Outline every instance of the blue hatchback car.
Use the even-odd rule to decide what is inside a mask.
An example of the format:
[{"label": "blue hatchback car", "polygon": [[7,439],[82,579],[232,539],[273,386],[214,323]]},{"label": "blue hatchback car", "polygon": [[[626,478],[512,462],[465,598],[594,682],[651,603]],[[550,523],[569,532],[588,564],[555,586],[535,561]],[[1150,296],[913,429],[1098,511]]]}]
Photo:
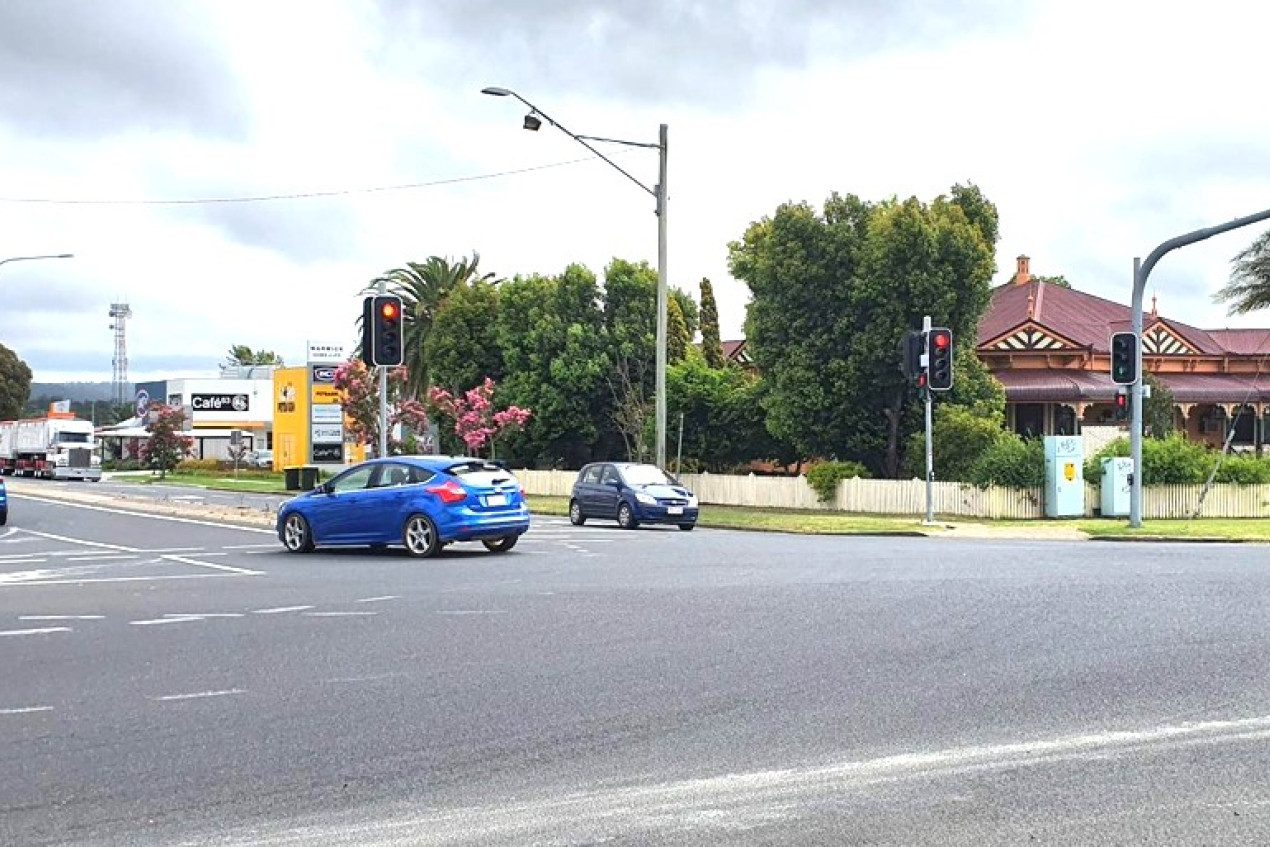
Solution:
[{"label": "blue hatchback car", "polygon": [[478,458],[438,456],[402,456],[368,461],[348,469],[311,491],[292,498],[278,510],[276,529],[285,548],[294,553],[306,553],[318,546],[403,546],[411,556],[427,557],[453,542],[481,541],[488,550],[501,553],[512,549],[530,525],[530,513],[519,482],[502,465]]},{"label": "blue hatchback car", "polygon": [[8,517],[8,511],[7,492],[3,477],[0,477],[0,526],[6,525]]},{"label": "blue hatchback car", "polygon": [[675,524],[682,530],[693,530],[699,515],[699,503],[693,492],[656,466],[650,464],[601,462],[586,465],[581,470],[574,484],[569,505],[570,522],[581,526],[588,518],[615,519],[622,528],[633,529],[644,523]]}]

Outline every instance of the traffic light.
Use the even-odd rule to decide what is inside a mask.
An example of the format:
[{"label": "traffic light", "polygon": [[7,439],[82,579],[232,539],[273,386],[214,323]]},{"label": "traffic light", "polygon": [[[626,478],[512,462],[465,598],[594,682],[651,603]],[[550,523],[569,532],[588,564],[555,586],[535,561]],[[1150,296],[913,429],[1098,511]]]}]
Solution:
[{"label": "traffic light", "polygon": [[402,306],[400,297],[392,295],[378,295],[365,298],[363,305],[362,358],[367,365],[396,367],[401,365],[404,360],[402,329]]},{"label": "traffic light", "polygon": [[1115,405],[1115,420],[1120,421],[1128,420],[1129,414],[1128,395],[1126,391],[1122,390],[1116,394]]},{"label": "traffic light", "polygon": [[901,342],[902,370],[905,377],[914,380],[921,380],[924,376],[924,369],[921,363],[921,357],[925,345],[924,334],[919,330],[909,330],[905,334]]},{"label": "traffic light", "polygon": [[1137,381],[1138,354],[1138,336],[1132,332],[1117,332],[1111,336],[1111,375],[1113,383],[1120,385],[1131,385]]},{"label": "traffic light", "polygon": [[928,373],[928,385],[931,391],[946,391],[951,389],[953,381],[953,347],[951,330],[944,328],[932,328],[927,335]]}]

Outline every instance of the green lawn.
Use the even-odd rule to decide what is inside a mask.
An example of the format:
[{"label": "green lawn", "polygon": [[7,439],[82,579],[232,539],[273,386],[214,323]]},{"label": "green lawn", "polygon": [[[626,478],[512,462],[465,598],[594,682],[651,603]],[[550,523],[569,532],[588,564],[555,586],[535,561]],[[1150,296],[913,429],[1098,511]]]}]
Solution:
[{"label": "green lawn", "polygon": [[1195,520],[1176,519],[1164,520],[1144,520],[1141,528],[1130,528],[1126,520],[1083,520],[1076,523],[1078,528],[1092,537],[1121,539],[1142,538],[1162,538],[1186,540],[1270,541],[1270,521],[1262,519],[1234,519],[1203,518]]}]

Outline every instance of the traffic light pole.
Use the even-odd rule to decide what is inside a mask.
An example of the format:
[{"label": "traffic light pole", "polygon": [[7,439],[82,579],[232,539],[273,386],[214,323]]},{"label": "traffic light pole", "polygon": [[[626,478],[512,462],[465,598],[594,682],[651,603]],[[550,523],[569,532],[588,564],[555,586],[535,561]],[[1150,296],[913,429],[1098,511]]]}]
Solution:
[{"label": "traffic light pole", "polygon": [[1130,526],[1136,528],[1142,525],[1142,498],[1143,376],[1141,364],[1143,321],[1143,300],[1146,283],[1153,268],[1164,255],[1175,249],[1205,240],[1215,235],[1270,219],[1270,209],[1251,215],[1175,237],[1158,245],[1143,262],[1134,259],[1134,282],[1132,294],[1132,328],[1138,339],[1138,365],[1135,382],[1131,385],[1131,453],[1133,464],[1130,491]]},{"label": "traffic light pole", "polygon": [[[387,368],[379,365],[379,440],[377,456],[381,458],[388,456],[388,405]],[[386,280],[382,275],[378,282],[378,292],[381,296],[386,294]]]},{"label": "traffic light pole", "polygon": [[[933,497],[934,465],[933,454],[933,393],[930,388],[928,375],[925,383],[921,389],[924,395],[925,417],[925,462],[926,480],[925,487],[926,509],[925,524],[930,525],[934,523]],[[923,323],[922,328],[923,338],[928,338],[932,327],[932,318],[928,315],[923,317]],[[922,357],[927,359],[924,367],[929,368],[929,350],[924,346]]]}]

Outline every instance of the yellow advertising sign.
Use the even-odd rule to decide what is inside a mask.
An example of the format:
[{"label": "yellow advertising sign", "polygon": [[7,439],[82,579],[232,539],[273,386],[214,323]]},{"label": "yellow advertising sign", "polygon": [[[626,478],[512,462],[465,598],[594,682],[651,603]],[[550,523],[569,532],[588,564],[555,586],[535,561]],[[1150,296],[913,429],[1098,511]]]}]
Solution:
[{"label": "yellow advertising sign", "polygon": [[332,385],[316,384],[312,386],[312,402],[315,404],[339,404],[340,400],[340,393],[338,389]]}]

